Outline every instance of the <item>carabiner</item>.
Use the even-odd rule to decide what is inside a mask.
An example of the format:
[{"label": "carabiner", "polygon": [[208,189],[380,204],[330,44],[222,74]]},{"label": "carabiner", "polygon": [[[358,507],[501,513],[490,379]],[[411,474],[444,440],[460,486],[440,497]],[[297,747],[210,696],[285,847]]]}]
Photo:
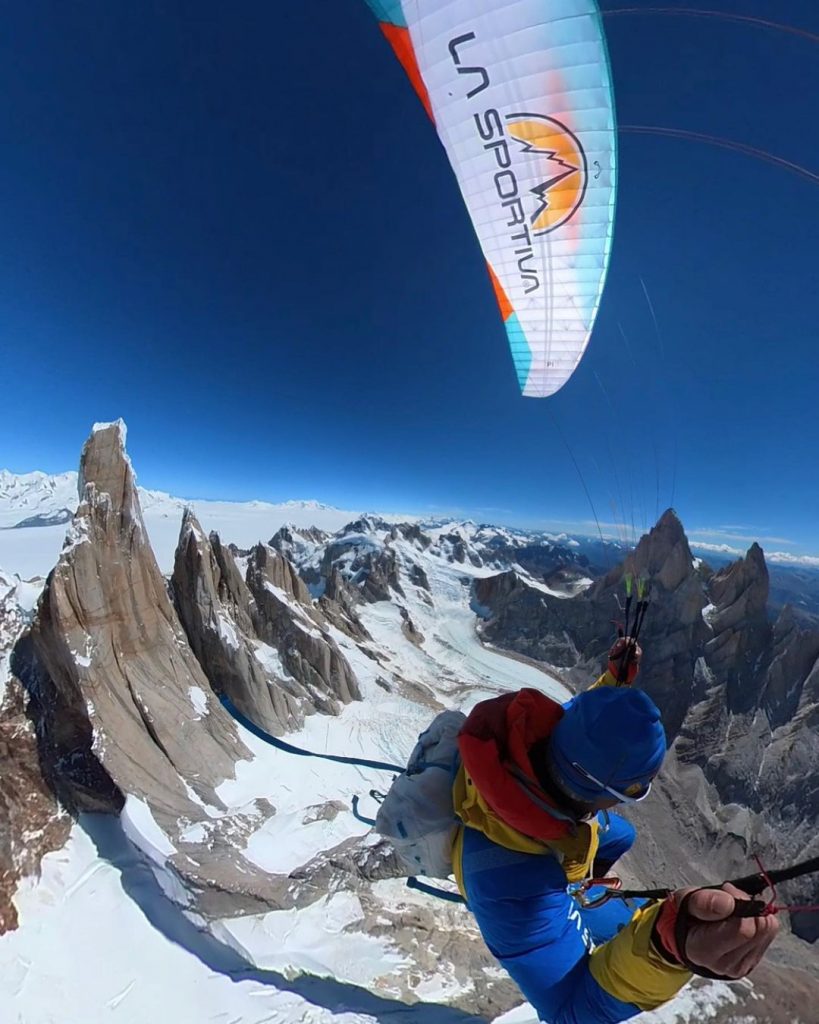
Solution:
[{"label": "carabiner", "polygon": [[[591,878],[569,886],[567,890],[583,909],[593,910],[602,906],[610,900],[618,896],[619,891],[622,887],[622,882],[616,875],[604,878]],[[588,893],[594,888],[600,888],[604,890],[599,896],[589,897]]]}]

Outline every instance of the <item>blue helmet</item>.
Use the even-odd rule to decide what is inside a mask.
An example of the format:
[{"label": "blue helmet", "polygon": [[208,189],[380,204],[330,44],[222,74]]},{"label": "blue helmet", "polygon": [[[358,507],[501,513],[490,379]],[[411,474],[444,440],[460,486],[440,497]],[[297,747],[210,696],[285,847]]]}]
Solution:
[{"label": "blue helmet", "polygon": [[645,692],[627,687],[609,687],[603,686],[581,693],[566,706],[564,714],[551,734],[549,751],[552,770],[563,787],[582,802],[592,803],[607,793],[624,802],[635,802],[648,794],[652,780],[661,767],[666,751],[666,740],[659,710]]}]

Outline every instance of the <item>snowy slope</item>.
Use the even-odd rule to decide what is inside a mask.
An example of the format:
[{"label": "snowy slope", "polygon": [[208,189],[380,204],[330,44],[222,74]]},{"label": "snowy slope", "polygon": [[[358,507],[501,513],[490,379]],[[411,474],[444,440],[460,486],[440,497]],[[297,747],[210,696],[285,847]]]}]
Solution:
[{"label": "snowy slope", "polygon": [[[278,504],[253,501],[243,503],[201,500],[184,500],[165,493],[139,488],[139,496],[147,529],[162,572],[171,572],[183,510],[187,505],[192,507],[206,532],[216,529],[226,541],[245,548],[268,539],[287,522],[300,527],[314,526],[333,532],[357,517],[361,513],[337,509],[312,501],[290,501]],[[0,567],[25,579],[46,575],[56,562],[66,531],[66,525],[13,528],[19,523],[36,516],[45,516],[67,509],[74,511],[78,503],[76,472],[51,476],[39,472],[17,475],[1,470],[0,475]]]},{"label": "snowy slope", "polygon": [[[324,1014],[288,993],[283,979],[237,985],[204,965],[217,962],[305,976],[308,989],[321,977],[334,993],[333,1006],[361,1004],[391,1011],[417,968],[385,938],[370,936],[358,896],[342,891],[305,909],[225,921],[204,937],[159,894],[179,884],[162,865],[173,849],[142,802],[129,797],[121,824],[87,817],[66,849],[46,859],[42,884],[29,883],[18,898],[21,929],[0,939],[0,1003],[20,1007],[20,1021],[61,1020],[59,1007],[72,1006],[72,1019],[87,1021],[200,1020],[322,1020]],[[362,607],[362,617],[381,659],[374,662],[346,633],[332,632],[356,672],[364,699],[346,706],[339,717],[313,715],[289,741],[304,748],[403,763],[439,701],[464,708],[509,686],[536,685],[562,695],[564,689],[542,672],[482,648],[470,604],[469,576],[483,570],[452,564],[401,540],[395,545],[405,564],[420,563],[429,577],[431,594],[407,585],[401,604],[426,634],[421,649],[403,635],[400,607],[388,601]],[[389,784],[390,773],[289,755],[240,730],[254,758],[237,764],[236,778],[219,787],[219,795],[229,809],[243,808],[259,796],[272,801],[278,813],[246,840],[246,855],[269,872],[288,872],[348,838],[367,835],[368,827],[349,812],[353,796],[361,796],[361,813],[373,816],[377,807],[368,794]],[[214,508],[211,526],[242,543],[241,528],[272,532],[271,507],[255,504]],[[400,881],[379,883],[377,898],[395,905],[425,905],[428,898],[411,892]],[[146,521],[173,520],[172,543],[176,543],[178,509],[164,496],[144,496]],[[414,983],[417,994],[429,1000],[457,995],[455,980],[432,976]],[[292,521],[298,513],[333,527],[333,514],[349,519],[349,514],[292,504],[273,511]],[[8,577],[4,592],[32,603],[38,587]],[[425,689],[430,700],[420,703],[401,694],[401,679]],[[85,965],[103,954],[105,968],[90,986]],[[167,943],[167,929],[184,934],[189,953]],[[328,819],[313,811],[334,800],[345,809]],[[378,549],[383,540],[377,531],[359,541]],[[49,528],[7,532],[48,538]],[[312,548],[305,541],[300,553],[309,558]],[[383,677],[390,678],[394,693],[383,688]],[[174,992],[163,1011],[163,993]]]},{"label": "snowy slope", "polygon": [[[0,939],[0,1005],[12,1009],[7,1021],[29,1024],[141,1024],[151,1020],[184,1024],[215,1022],[251,1024],[357,1024],[401,1013],[420,1022],[443,1020],[466,1024],[471,1017],[456,1010],[442,1017],[440,1004],[462,990],[445,972],[421,979],[414,990],[422,1002],[413,1012],[397,999],[399,980],[414,970],[386,939],[365,934],[361,904],[354,894],[339,892],[302,911],[287,911],[229,921],[205,934],[166,900],[154,872],[113,819],[86,815],[63,850],[45,857],[41,880],[26,883],[16,899],[22,927]],[[237,781],[222,785],[219,796],[239,805],[263,793],[280,807],[266,834],[252,836],[248,846],[255,859],[278,871],[302,862],[312,852],[334,845],[345,834],[361,834],[367,829],[348,814],[342,823],[317,822],[309,828],[299,827],[304,810],[319,801],[362,793],[385,779],[368,770],[292,758],[241,731],[255,758],[240,764]],[[378,706],[351,705],[340,720],[312,718],[302,734],[288,738],[305,746],[378,756],[402,756],[428,715],[382,692]],[[693,1024],[734,998],[728,986],[716,985],[656,1014],[644,1014],[640,1024]],[[375,885],[376,895],[388,905],[424,906],[429,899],[394,881]],[[528,1024],[536,1018],[527,1005],[502,1018],[505,1024]]]},{"label": "snowy slope", "polygon": [[11,527],[28,518],[38,515],[45,515],[56,512],[64,508],[73,510],[77,503],[77,472],[69,472],[56,475],[50,475],[40,472],[34,472],[26,474],[13,474],[5,470],[0,470],[0,527]]},{"label": "snowy slope", "polygon": [[4,698],[6,683],[10,669],[10,657],[13,646],[20,634],[31,620],[40,591],[39,585],[25,582],[17,576],[12,576],[0,570],[0,704]]},{"label": "snowy slope", "polygon": [[[470,1015],[441,1005],[456,997],[469,998],[472,981],[456,978],[442,966],[421,973],[415,960],[391,941],[389,928],[371,928],[377,909],[427,912],[430,898],[407,890],[401,881],[383,881],[371,887],[366,908],[357,893],[340,890],[305,908],[222,921],[205,932],[202,921],[187,917],[163,895],[180,884],[163,865],[173,848],[143,803],[130,798],[122,822],[88,815],[73,831],[67,848],[44,859],[42,880],[28,880],[17,897],[21,928],[0,938],[0,1004],[16,1024],[143,1022],[246,1024],[350,1024],[408,1014],[422,1024],[467,1022]],[[485,647],[479,638],[469,583],[496,570],[481,563],[480,551],[492,540],[472,524],[441,525],[430,546],[402,535],[389,541],[401,572],[403,594],[358,608],[378,661],[338,628],[331,631],[356,673],[364,700],[345,706],[338,717],[314,715],[288,741],[305,749],[403,763],[437,707],[470,708],[477,701],[518,686],[535,686],[562,699],[567,691],[544,671]],[[366,836],[369,827],[350,812],[355,795],[366,817],[377,809],[368,792],[388,786],[392,773],[289,755],[239,728],[252,758],[238,763],[235,778],[220,785],[218,795],[231,811],[264,796],[278,813],[244,840],[246,855],[268,872],[287,873],[346,839]],[[354,515],[311,505],[271,505],[195,502],[204,526],[243,546],[270,536],[286,520],[336,529]],[[146,521],[164,569],[170,568],[183,503],[166,495],[142,494]],[[717,986],[695,1000],[686,996],[677,1011],[645,1016],[645,1024],[686,1024],[704,1018],[727,997]],[[32,558],[49,569],[50,527],[0,532],[0,538],[30,534]],[[27,615],[38,588],[7,576],[0,591]],[[359,551],[384,548],[384,525],[363,523],[350,540]],[[475,934],[467,910],[444,906],[433,911],[454,930]],[[304,540],[296,556],[308,563],[319,551]],[[398,996],[410,989],[421,1003],[409,1010]],[[420,568],[430,588],[407,582]],[[333,801],[342,808],[335,816],[316,813]],[[417,630],[414,642],[403,629],[407,615]],[[59,500],[57,484],[44,490]]]},{"label": "snowy slope", "polygon": [[[373,1019],[369,1014],[338,1012],[339,1004],[344,1000],[344,986],[323,991],[320,986],[289,984],[284,977],[256,972],[242,973],[246,968],[233,952],[210,941],[170,906],[149,869],[110,819],[86,818],[87,831],[75,825],[67,847],[44,858],[41,880],[26,882],[16,900],[22,923],[19,930],[0,938],[0,1003],[6,1024],[146,1024],[208,1024],[288,1022],[355,1024]],[[355,1005],[356,993],[351,990],[346,1004]]]}]

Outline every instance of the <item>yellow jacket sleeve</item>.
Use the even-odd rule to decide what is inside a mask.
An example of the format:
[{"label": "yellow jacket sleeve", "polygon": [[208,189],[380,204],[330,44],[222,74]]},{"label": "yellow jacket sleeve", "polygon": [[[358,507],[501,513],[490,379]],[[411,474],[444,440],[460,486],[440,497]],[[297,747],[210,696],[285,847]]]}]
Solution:
[{"label": "yellow jacket sleeve", "polygon": [[593,689],[606,686],[618,687],[625,684],[619,683],[615,676],[607,669],[588,689]]},{"label": "yellow jacket sleeve", "polygon": [[591,955],[590,971],[598,985],[620,1001],[638,1006],[643,1011],[655,1009],[673,997],[693,976],[687,969],[669,963],[656,951],[651,941],[652,931],[656,918],[663,906],[662,902],[649,905],[636,911],[629,924],[612,939],[594,950]]}]

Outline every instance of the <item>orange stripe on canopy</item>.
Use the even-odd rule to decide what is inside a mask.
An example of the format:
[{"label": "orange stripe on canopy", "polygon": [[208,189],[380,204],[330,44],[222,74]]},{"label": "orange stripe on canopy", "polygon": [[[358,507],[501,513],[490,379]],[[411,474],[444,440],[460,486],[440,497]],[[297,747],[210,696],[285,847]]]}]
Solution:
[{"label": "orange stripe on canopy", "polygon": [[491,265],[487,262],[487,267],[494,291],[500,310],[502,318],[504,322],[514,313],[514,309],[510,302],[502,285],[494,271]]},{"label": "orange stripe on canopy", "polygon": [[387,23],[380,23],[381,30],[391,45],[433,123],[434,119],[429,95],[420,72],[408,29]]}]

